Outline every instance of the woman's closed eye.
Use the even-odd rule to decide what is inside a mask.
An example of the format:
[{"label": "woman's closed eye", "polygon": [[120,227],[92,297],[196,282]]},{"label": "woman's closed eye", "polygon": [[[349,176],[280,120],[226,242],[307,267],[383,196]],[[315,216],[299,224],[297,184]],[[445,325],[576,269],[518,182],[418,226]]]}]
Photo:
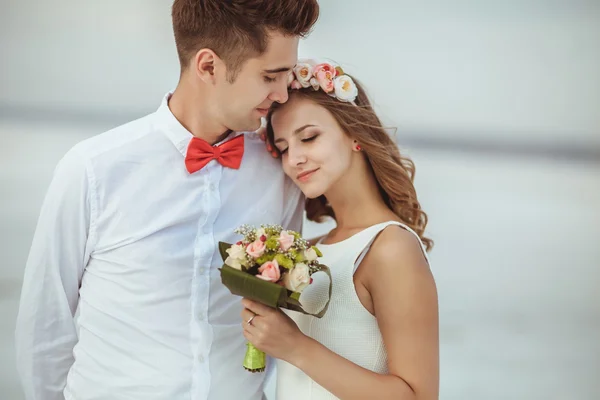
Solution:
[{"label": "woman's closed eye", "polygon": [[[314,141],[319,135],[317,134],[314,135],[306,138],[301,139],[301,142],[306,143]],[[287,153],[288,149],[287,147],[285,148],[278,148],[279,153],[282,155],[286,153]]]},{"label": "woman's closed eye", "polygon": [[301,139],[302,142],[310,142],[316,139],[319,135],[318,134],[307,138]]}]

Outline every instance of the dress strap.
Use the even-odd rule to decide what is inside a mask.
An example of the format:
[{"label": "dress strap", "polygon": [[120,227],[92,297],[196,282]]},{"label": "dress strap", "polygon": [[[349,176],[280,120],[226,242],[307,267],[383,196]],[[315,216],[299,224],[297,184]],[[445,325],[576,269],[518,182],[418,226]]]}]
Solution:
[{"label": "dress strap", "polygon": [[419,236],[415,231],[408,226],[404,224],[397,221],[388,221],[383,223],[378,224],[366,229],[364,232],[370,234],[365,238],[367,241],[363,246],[361,251],[354,264],[353,275],[361,263],[368,252],[373,243],[379,234],[381,232],[386,228],[391,225],[395,225],[400,227],[408,231],[414,235],[417,239],[421,247],[422,251],[427,263],[429,263],[429,259],[427,254],[426,249]]}]

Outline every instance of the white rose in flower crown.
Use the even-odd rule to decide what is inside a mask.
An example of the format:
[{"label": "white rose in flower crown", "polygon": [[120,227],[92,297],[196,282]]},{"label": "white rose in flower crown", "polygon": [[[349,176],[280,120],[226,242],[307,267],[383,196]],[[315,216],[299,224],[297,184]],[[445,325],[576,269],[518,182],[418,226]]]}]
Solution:
[{"label": "white rose in flower crown", "polygon": [[334,78],[334,91],[336,98],[342,101],[350,102],[354,101],[358,94],[358,89],[356,85],[351,78],[347,75],[342,75]]},{"label": "white rose in flower crown", "polygon": [[310,273],[309,268],[306,264],[302,263],[298,263],[289,273],[285,274],[283,281],[285,287],[289,290],[296,292],[302,292],[310,283]]},{"label": "white rose in flower crown", "polygon": [[304,257],[308,262],[313,261],[317,259],[318,257],[317,252],[312,248],[310,248],[304,251]]},{"label": "white rose in flower crown", "polygon": [[313,76],[313,70],[311,65],[307,63],[298,63],[293,69],[296,79],[300,84],[303,88],[307,88],[311,86],[310,80]]}]

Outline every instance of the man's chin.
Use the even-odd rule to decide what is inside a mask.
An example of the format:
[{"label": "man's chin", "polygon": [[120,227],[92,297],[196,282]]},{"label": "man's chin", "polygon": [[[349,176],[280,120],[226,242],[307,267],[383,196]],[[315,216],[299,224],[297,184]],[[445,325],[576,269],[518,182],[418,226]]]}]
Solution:
[{"label": "man's chin", "polygon": [[249,122],[243,124],[239,124],[239,126],[234,127],[232,126],[228,128],[230,129],[237,132],[254,132],[258,130],[261,126],[261,121],[262,120],[258,119],[254,121],[247,121]]},{"label": "man's chin", "polygon": [[258,130],[262,126],[262,122],[261,118],[260,118],[255,121],[254,120],[252,127],[247,131],[251,131],[253,132]]}]

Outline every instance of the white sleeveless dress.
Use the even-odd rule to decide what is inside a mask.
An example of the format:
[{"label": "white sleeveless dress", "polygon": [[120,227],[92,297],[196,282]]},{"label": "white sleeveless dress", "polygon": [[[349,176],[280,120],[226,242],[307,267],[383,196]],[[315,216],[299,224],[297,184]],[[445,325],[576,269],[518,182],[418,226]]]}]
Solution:
[{"label": "white sleeveless dress", "polygon": [[[297,324],[303,333],[319,342],[331,350],[358,365],[375,372],[383,374],[387,373],[387,355],[376,318],[365,309],[356,293],[353,278],[354,273],[376,237],[383,229],[390,225],[397,225],[411,232],[418,238],[417,234],[407,226],[395,221],[388,221],[370,227],[340,242],[331,245],[316,244],[323,254],[321,262],[330,268],[333,282],[331,301],[327,312],[321,319],[288,310],[284,310]],[[277,360],[277,400],[328,400],[337,398],[293,365],[281,360]],[[329,280],[325,278],[316,280],[316,274],[313,284],[306,289],[300,300],[307,310],[316,311],[322,308],[327,291]],[[425,247],[421,244],[426,258]]]}]

